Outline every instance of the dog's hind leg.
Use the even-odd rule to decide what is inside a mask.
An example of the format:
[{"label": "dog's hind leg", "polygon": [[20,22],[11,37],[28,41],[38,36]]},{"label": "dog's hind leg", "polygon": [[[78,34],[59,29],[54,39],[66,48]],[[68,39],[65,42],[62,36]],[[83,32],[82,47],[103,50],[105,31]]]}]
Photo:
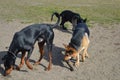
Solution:
[{"label": "dog's hind leg", "polygon": [[67,30],[67,29],[64,25],[65,22],[63,18],[60,24],[60,26],[63,28],[61,29]]},{"label": "dog's hind leg", "polygon": [[79,53],[77,51],[77,55],[75,65],[77,68],[79,65],[79,59],[80,61],[79,57]]},{"label": "dog's hind leg", "polygon": [[45,41],[41,41],[43,42],[39,42],[38,44],[40,52],[40,57],[38,61],[33,64],[36,65],[40,64],[41,61],[43,57],[44,53],[44,45]]},{"label": "dog's hind leg", "polygon": [[85,60],[85,58],[89,58],[89,56],[87,52],[87,46],[83,51],[82,58],[82,62],[86,61]]},{"label": "dog's hind leg", "polygon": [[86,49],[87,51],[86,47],[83,51],[82,58],[82,62],[84,62],[85,61]]},{"label": "dog's hind leg", "polygon": [[22,53],[21,61],[19,65],[19,66],[15,69],[20,70],[24,64],[25,56],[26,51],[25,53],[25,51],[23,52]]},{"label": "dog's hind leg", "polygon": [[86,39],[87,39],[86,51],[85,57],[87,57],[88,59],[89,56],[87,52],[89,44],[90,44],[90,41],[87,34],[86,37],[87,35]]},{"label": "dog's hind leg", "polygon": [[52,52],[50,50],[49,55],[49,61],[48,68],[45,70],[48,71],[51,69],[52,65]]},{"label": "dog's hind leg", "polygon": [[33,47],[32,49],[28,51],[27,57],[25,62],[28,68],[32,70],[33,68],[29,61],[29,59],[33,51]]},{"label": "dog's hind leg", "polygon": [[52,65],[52,44],[47,46],[49,58],[49,63],[47,69],[46,67],[46,71],[49,71],[51,69]]},{"label": "dog's hind leg", "polygon": [[85,56],[86,57],[88,58],[89,56],[87,52],[88,47],[87,45],[83,51],[82,58],[82,62],[86,61],[85,60]]},{"label": "dog's hind leg", "polygon": [[89,58],[89,55],[87,51],[88,47],[87,47],[85,55],[86,58]]},{"label": "dog's hind leg", "polygon": [[89,56],[87,52],[88,47],[90,40],[89,42],[88,36],[85,32],[85,36],[83,37],[82,44],[83,48],[84,47],[82,56],[82,60],[84,63],[85,57],[88,57]]}]

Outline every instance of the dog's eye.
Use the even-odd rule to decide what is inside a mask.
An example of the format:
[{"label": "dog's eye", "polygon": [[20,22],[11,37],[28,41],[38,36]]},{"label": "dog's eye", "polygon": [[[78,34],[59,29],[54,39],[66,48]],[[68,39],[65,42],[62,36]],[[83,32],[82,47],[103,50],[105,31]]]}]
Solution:
[{"label": "dog's eye", "polygon": [[74,52],[70,50],[65,52],[68,53],[66,54],[70,55]]}]

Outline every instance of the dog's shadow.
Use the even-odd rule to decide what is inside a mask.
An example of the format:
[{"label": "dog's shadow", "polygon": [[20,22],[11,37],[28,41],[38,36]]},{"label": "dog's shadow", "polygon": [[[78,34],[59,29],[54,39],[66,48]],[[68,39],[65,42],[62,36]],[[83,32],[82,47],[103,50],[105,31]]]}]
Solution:
[{"label": "dog's shadow", "polygon": [[[64,48],[63,48],[56,46],[53,44],[52,53],[52,65],[59,66],[69,69],[68,67],[64,65],[64,54],[61,52],[64,51]],[[43,57],[43,59],[45,59],[48,63],[49,61],[49,56],[47,47],[46,44],[44,47],[44,51],[45,53]],[[44,62],[43,64],[41,60],[40,65],[40,66],[44,67],[45,70],[47,67],[47,65],[44,65]],[[37,61],[30,58],[30,60],[29,58],[30,62],[34,64],[34,63]],[[21,53],[16,56],[19,58],[21,58]]]},{"label": "dog's shadow", "polygon": [[[63,54],[60,52],[65,50],[64,49],[60,47],[58,47],[54,45],[53,44],[52,53],[52,64],[56,66],[60,66],[65,68],[69,68],[65,66],[64,64],[64,60],[63,57],[64,59],[64,54]],[[0,51],[0,72],[3,76],[4,74],[4,69],[3,65],[4,61],[2,59],[7,53],[7,51]],[[44,46],[45,53],[43,59],[44,59],[49,62],[48,51],[46,46]],[[43,64],[45,63],[43,63],[39,65],[42,66],[46,69],[48,67]],[[31,61],[34,65],[35,61],[36,60],[31,59],[30,58],[30,63]],[[21,53],[17,55],[17,58],[21,58]],[[22,71],[25,72],[27,71]]]},{"label": "dog's shadow", "polygon": [[[64,51],[64,49],[60,47],[58,47],[54,45],[53,44],[52,53],[52,65],[59,66],[66,68],[69,68],[65,66],[64,63],[64,54],[62,54],[62,51]],[[45,49],[45,54],[43,58],[44,59],[48,62],[49,62],[49,57],[47,47],[45,45],[44,51]],[[45,69],[48,67],[43,64],[45,63],[39,65],[43,66]]]},{"label": "dog's shadow", "polygon": [[[60,52],[64,50],[65,49],[58,47],[54,45],[52,49],[52,63],[55,65],[63,66],[63,59],[64,55]],[[49,61],[49,58],[47,52],[48,54],[47,49],[47,47],[45,47],[45,55],[44,59],[48,61]]]},{"label": "dog's shadow", "polygon": [[62,29],[59,25],[58,27],[55,27],[55,29],[60,31],[66,33],[72,34],[73,33],[72,29],[68,29],[66,30]]}]

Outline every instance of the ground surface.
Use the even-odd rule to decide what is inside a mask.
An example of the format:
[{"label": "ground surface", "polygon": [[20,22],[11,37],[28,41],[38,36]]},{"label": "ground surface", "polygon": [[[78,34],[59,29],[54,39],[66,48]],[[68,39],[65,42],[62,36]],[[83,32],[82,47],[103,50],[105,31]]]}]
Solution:
[{"label": "ground surface", "polygon": [[[55,34],[53,52],[53,65],[51,71],[44,71],[45,67],[47,67],[48,63],[48,58],[47,52],[44,57],[44,58],[41,63],[41,64],[37,66],[33,66],[34,68],[32,71],[27,68],[25,64],[21,70],[22,71],[18,71],[14,70],[10,75],[6,77],[2,76],[4,67],[3,68],[3,63],[1,59],[7,50],[5,47],[8,47],[11,42],[13,35],[15,32],[20,30],[30,24],[21,24],[19,21],[9,22],[0,21],[0,80],[120,80],[120,24],[114,24],[110,26],[102,26],[99,24],[93,24],[93,27],[90,28],[91,35],[90,36],[90,45],[88,51],[90,58],[86,59],[85,62],[80,62],[80,66],[72,72],[66,67],[68,67],[64,61],[63,60],[63,54],[60,52],[64,50],[64,48],[62,44],[64,43],[68,44],[70,40],[71,36],[71,32],[64,32],[57,29],[54,29]],[[30,59],[31,59],[31,64],[33,64],[39,57],[39,51],[37,45],[38,44],[36,44],[32,55]],[[16,64],[19,64],[20,60],[19,56],[16,61]],[[20,52],[19,55],[20,57]]]}]

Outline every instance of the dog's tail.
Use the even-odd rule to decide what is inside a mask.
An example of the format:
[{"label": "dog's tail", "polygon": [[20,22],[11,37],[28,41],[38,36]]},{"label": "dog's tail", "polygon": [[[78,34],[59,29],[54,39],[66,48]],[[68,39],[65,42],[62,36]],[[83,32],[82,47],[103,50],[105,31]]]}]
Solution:
[{"label": "dog's tail", "polygon": [[53,28],[59,26],[60,20],[60,14],[56,12],[54,12],[51,16],[51,22],[53,19],[54,14],[58,19],[54,26],[53,27]]}]

